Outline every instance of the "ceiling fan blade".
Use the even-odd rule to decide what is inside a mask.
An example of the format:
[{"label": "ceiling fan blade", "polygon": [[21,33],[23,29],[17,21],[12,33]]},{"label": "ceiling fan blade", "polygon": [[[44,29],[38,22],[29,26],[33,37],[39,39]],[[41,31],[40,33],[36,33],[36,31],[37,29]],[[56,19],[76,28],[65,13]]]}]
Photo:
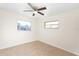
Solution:
[{"label": "ceiling fan blade", "polygon": [[31,3],[28,3],[29,6],[35,11],[36,11],[36,8],[34,6],[33,7]]},{"label": "ceiling fan blade", "polygon": [[35,12],[32,10],[24,10],[24,12]]},{"label": "ceiling fan blade", "polygon": [[43,13],[39,12],[38,11],[39,14],[44,15]]},{"label": "ceiling fan blade", "polygon": [[48,9],[46,7],[41,7],[43,8],[36,9],[39,11]]}]

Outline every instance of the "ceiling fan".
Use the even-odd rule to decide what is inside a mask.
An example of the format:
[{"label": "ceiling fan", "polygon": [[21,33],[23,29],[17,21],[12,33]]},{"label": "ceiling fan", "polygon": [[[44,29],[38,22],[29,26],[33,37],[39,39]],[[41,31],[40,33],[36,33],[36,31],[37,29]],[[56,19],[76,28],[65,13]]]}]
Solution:
[{"label": "ceiling fan", "polygon": [[[45,7],[37,8],[30,3],[27,4],[34,10],[24,10],[24,12],[33,12],[33,15],[31,16],[35,16],[35,13],[37,13],[44,16],[44,12],[43,14],[42,11],[48,9]],[[40,11],[41,11],[41,12],[40,13]]]}]

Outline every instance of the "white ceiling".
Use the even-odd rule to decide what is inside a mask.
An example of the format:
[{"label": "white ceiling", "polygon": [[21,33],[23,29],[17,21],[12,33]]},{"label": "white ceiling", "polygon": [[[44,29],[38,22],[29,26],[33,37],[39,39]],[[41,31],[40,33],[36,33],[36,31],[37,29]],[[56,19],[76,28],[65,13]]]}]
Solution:
[{"label": "white ceiling", "polygon": [[[79,7],[79,3],[43,3],[45,4],[41,3],[36,3],[34,4],[33,2],[33,5],[41,7],[39,6],[46,6],[47,8],[47,10],[41,12],[45,13],[45,16],[50,16],[58,14],[64,12],[69,11],[74,9],[78,9]],[[8,10],[14,12],[15,12],[26,15],[26,16],[30,15],[28,16],[32,16],[32,12],[24,12],[22,11],[26,9],[27,10],[32,10],[32,8],[26,3],[0,3],[0,9],[3,9]],[[41,16],[40,14],[39,16]],[[38,14],[37,13],[37,15],[38,15]]]}]

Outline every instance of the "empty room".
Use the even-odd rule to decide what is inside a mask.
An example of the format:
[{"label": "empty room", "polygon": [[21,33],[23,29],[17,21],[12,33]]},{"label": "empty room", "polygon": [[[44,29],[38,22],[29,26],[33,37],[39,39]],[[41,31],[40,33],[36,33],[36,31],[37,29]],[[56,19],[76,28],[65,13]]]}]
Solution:
[{"label": "empty room", "polygon": [[78,27],[79,23],[79,3],[0,3],[0,56],[79,56],[79,25]]}]

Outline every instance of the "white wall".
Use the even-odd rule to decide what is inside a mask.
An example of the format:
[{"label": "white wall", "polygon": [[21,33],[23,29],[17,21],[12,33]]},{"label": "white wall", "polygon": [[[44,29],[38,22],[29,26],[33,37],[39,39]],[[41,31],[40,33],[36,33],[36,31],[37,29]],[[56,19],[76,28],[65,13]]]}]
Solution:
[{"label": "white wall", "polygon": [[[36,40],[36,31],[35,27],[36,29],[36,24],[34,19],[30,18],[28,18],[25,16],[17,14],[13,12],[11,12],[7,10],[0,10],[0,49],[11,47],[17,45],[29,42]],[[17,21],[19,20],[28,21],[32,22],[32,30],[31,31],[23,32],[17,30]]]},{"label": "white wall", "polygon": [[[40,38],[39,40],[52,45],[65,49],[73,52],[77,52],[75,53],[79,52],[79,8],[78,10],[74,10],[62,13],[55,16],[47,17],[49,18],[45,17],[47,18],[42,18],[38,21],[39,23],[39,31],[38,31],[40,35],[39,39]],[[57,20],[55,19],[59,20],[60,25],[59,23],[59,29],[44,29],[44,22],[47,21]]]}]

